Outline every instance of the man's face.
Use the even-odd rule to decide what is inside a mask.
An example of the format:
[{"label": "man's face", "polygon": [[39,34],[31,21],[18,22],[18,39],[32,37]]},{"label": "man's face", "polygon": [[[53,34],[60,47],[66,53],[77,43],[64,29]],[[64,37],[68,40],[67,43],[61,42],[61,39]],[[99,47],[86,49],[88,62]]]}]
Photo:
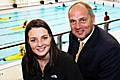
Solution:
[{"label": "man's face", "polygon": [[81,4],[76,4],[78,5],[73,6],[70,11],[69,13],[69,17],[70,25],[72,32],[76,37],[82,40],[86,38],[91,32],[93,28],[94,19],[94,15],[91,16],[88,11],[86,7]]}]

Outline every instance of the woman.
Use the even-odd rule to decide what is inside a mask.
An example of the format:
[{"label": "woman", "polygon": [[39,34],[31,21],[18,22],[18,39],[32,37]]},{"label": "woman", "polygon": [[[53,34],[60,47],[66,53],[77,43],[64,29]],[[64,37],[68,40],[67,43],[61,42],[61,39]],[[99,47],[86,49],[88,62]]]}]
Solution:
[{"label": "woman", "polygon": [[64,52],[60,51],[57,47],[53,36],[51,31],[47,23],[40,19],[35,19],[28,23],[26,28],[25,31],[25,43],[26,53],[22,60],[22,66],[23,76],[24,80],[82,80],[81,75],[79,71],[78,67],[75,63],[70,56],[69,56]]}]

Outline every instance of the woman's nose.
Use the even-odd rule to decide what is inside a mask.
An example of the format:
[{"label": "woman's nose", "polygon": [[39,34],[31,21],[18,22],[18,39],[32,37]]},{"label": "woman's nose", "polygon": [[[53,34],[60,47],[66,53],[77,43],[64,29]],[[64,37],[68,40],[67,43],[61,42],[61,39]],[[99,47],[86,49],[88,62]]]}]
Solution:
[{"label": "woman's nose", "polygon": [[43,42],[42,44],[42,40],[38,40],[37,44],[38,46],[42,46]]}]

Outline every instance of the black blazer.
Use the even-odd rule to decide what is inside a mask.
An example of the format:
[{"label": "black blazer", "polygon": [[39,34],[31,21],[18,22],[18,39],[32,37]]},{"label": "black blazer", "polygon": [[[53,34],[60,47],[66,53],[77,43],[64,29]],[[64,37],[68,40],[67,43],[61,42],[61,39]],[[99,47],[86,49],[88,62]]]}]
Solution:
[{"label": "black blazer", "polygon": [[[95,25],[95,29],[93,33],[86,43],[85,44],[82,50],[78,59],[77,65],[78,63],[81,72],[83,76],[84,80],[120,80],[120,46],[117,40],[112,36],[108,33],[106,32],[102,29],[96,26]],[[68,53],[72,55],[75,60],[75,56],[77,52],[79,45],[79,43],[76,37],[71,33],[70,32],[70,36],[69,40],[70,38],[69,42],[70,40],[69,46]]]}]

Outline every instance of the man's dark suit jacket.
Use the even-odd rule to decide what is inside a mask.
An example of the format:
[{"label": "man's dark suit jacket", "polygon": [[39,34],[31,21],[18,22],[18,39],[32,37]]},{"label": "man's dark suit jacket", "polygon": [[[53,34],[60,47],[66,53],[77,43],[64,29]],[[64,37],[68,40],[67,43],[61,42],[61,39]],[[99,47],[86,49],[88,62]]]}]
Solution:
[{"label": "man's dark suit jacket", "polygon": [[[102,29],[96,26],[95,25],[95,29],[93,33],[86,43],[85,44],[81,52],[77,63],[79,66],[81,72],[83,76],[84,80],[120,80],[120,46],[117,40],[112,36],[108,33],[106,32]],[[75,56],[77,52],[79,45],[78,39],[71,33],[70,32],[69,42],[69,46],[68,53],[72,55],[75,60]]]}]

